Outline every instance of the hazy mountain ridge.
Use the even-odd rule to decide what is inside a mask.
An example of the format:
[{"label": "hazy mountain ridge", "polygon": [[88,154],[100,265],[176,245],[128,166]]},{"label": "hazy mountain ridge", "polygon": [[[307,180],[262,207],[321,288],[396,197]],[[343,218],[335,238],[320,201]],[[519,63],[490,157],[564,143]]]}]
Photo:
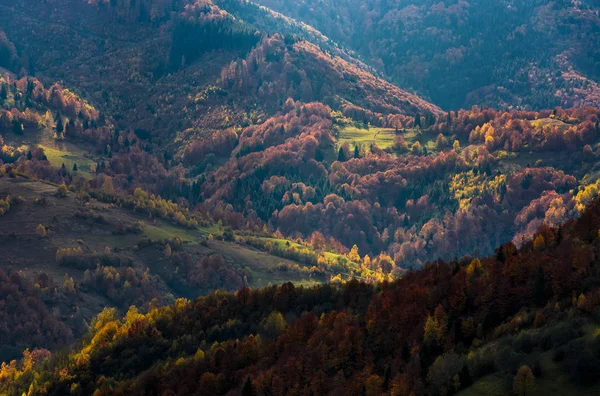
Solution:
[{"label": "hazy mountain ridge", "polygon": [[[596,50],[600,45],[600,22],[597,5],[589,1],[578,2],[564,1],[548,3],[544,1],[491,2],[479,1],[438,2],[427,0],[400,2],[353,1],[349,2],[325,1],[311,1],[261,0],[259,3],[303,21],[322,31],[325,35],[360,54],[368,63],[386,74],[396,83],[406,88],[412,88],[445,109],[467,108],[473,105],[487,105],[506,108],[548,108],[559,105],[568,107],[586,105],[598,106],[598,55]],[[568,76],[571,67],[585,78],[574,81]],[[538,73],[529,73],[533,66]]]}]

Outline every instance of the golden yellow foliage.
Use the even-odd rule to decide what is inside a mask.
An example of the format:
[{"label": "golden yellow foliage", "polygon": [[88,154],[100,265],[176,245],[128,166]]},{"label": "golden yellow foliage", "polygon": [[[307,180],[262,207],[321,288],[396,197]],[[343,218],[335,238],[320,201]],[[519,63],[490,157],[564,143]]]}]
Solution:
[{"label": "golden yellow foliage", "polygon": [[338,273],[337,275],[333,276],[330,280],[331,283],[344,283],[344,281],[341,275],[341,274]]},{"label": "golden yellow foliage", "polygon": [[475,259],[473,259],[467,267],[466,271],[469,276],[473,274],[476,271],[481,269],[482,268],[482,264],[480,260],[477,258]]},{"label": "golden yellow foliage", "polygon": [[56,194],[57,197],[66,197],[68,192],[68,189],[64,182],[58,187]]},{"label": "golden yellow foliage", "polygon": [[586,298],[584,294],[582,293],[581,293],[578,298],[577,301],[577,308],[582,310],[585,309],[586,303]]},{"label": "golden yellow foliage", "polygon": [[63,284],[63,289],[68,292],[71,293],[75,293],[75,285],[74,281],[72,277],[65,277],[65,280]]},{"label": "golden yellow foliage", "polygon": [[360,256],[358,252],[358,248],[356,244],[352,247],[352,248],[350,252],[348,254],[348,259],[355,262],[360,262],[361,260]]},{"label": "golden yellow foliage", "polygon": [[514,394],[518,396],[522,396],[533,395],[535,391],[535,378],[532,371],[529,367],[524,365],[519,369],[514,379],[513,384],[513,390]]},{"label": "golden yellow foliage", "polygon": [[421,142],[416,141],[411,147],[411,152],[414,154],[420,154],[422,151],[422,147],[420,143]]},{"label": "golden yellow foliage", "polygon": [[535,250],[540,250],[544,248],[545,246],[545,241],[544,237],[540,234],[536,236],[533,243],[533,246]]},{"label": "golden yellow foliage", "polygon": [[11,206],[10,201],[11,203],[11,198],[12,197],[8,196],[4,199],[0,199],[0,216],[2,216],[6,214],[9,210]]},{"label": "golden yellow foliage", "polygon": [[493,197],[496,202],[500,203],[500,192],[506,184],[506,175],[498,175],[492,178],[483,173],[476,175],[471,169],[470,171],[457,174],[453,176],[449,186],[450,193],[459,203],[460,208],[467,209],[470,207],[472,199],[487,194]]},{"label": "golden yellow foliage", "polygon": [[103,183],[102,187],[102,191],[107,194],[113,194],[114,192],[114,188],[113,184],[112,177],[108,176],[106,176]]},{"label": "golden yellow foliage", "polygon": [[47,236],[47,232],[45,227],[41,224],[39,224],[36,229],[36,235],[41,238],[43,238]]},{"label": "golden yellow foliage", "polygon": [[586,186],[579,191],[575,197],[577,203],[576,207],[579,212],[581,212],[585,209],[586,205],[599,195],[599,187],[600,179],[596,183]]},{"label": "golden yellow foliage", "polygon": [[460,142],[458,140],[454,140],[453,145],[453,150],[456,152],[460,151],[461,145],[460,147]]}]

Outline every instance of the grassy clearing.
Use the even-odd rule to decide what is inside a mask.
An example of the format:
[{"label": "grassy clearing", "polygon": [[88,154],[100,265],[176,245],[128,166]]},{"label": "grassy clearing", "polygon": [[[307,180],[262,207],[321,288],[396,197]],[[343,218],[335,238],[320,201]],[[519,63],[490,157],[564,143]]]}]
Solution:
[{"label": "grassy clearing", "polygon": [[91,167],[95,162],[92,160],[81,155],[71,151],[65,146],[61,149],[59,146],[51,147],[47,145],[39,145],[43,149],[51,165],[55,167],[61,167],[63,163],[69,172],[73,169],[74,164],[77,164],[78,173],[87,177],[91,177]]},{"label": "grassy clearing", "polygon": [[52,130],[45,129],[41,131],[31,130],[26,130],[23,135],[18,135],[10,134],[4,137],[8,143],[25,151],[35,146],[40,147],[43,149],[48,160],[53,167],[59,168],[64,164],[68,171],[72,173],[73,165],[77,164],[78,171],[77,174],[87,178],[91,178],[91,168],[96,162],[96,158],[84,149],[69,141],[54,139]]},{"label": "grassy clearing", "polygon": [[[567,373],[556,363],[552,359],[554,349],[540,354],[540,363],[543,375],[535,379],[536,387],[536,395],[580,396],[588,396],[600,394],[600,389],[580,388],[575,385],[570,381]],[[510,393],[510,389],[512,385],[512,379],[504,377],[501,373],[497,372],[485,376],[479,379],[471,386],[458,393],[459,396],[502,396]]]},{"label": "grassy clearing", "polygon": [[557,127],[561,129],[563,131],[569,128],[569,124],[566,123],[558,119],[550,118],[542,118],[544,119],[540,119],[532,121],[531,120],[531,125],[536,128],[545,127]]},{"label": "grassy clearing", "polygon": [[193,245],[197,244],[202,236],[196,231],[163,223],[159,225],[154,225],[148,224],[144,225],[143,230],[144,235],[153,241],[174,239],[176,237],[180,239],[182,243]]},{"label": "grassy clearing", "polygon": [[525,151],[514,153],[508,153],[502,150],[500,150],[495,153],[501,153],[501,158],[498,159],[503,172],[515,172],[527,167],[540,167],[551,166],[560,168],[562,164],[569,160],[569,154],[565,152],[531,152]]},{"label": "grassy clearing", "polygon": [[209,236],[207,235],[211,234],[214,236],[220,235],[223,233],[223,229],[221,228],[216,224],[213,224],[209,226],[202,226],[198,228],[198,231],[204,235],[205,236]]},{"label": "grassy clearing", "polygon": [[472,386],[457,393],[458,396],[503,396],[507,394],[504,388],[505,387],[504,378],[498,373],[494,373],[485,376],[476,381]]},{"label": "grassy clearing", "polygon": [[568,375],[557,363],[552,360],[553,350],[541,354],[540,363],[542,369],[543,375],[542,377],[536,379],[536,390],[539,394],[546,395],[583,396],[599,394],[597,389],[593,391],[589,389],[582,389],[574,385],[569,379]]},{"label": "grassy clearing", "polygon": [[354,126],[347,126],[340,131],[339,144],[349,143],[349,144],[353,150],[356,144],[367,146],[376,143],[378,147],[384,149],[392,147],[396,137],[394,129],[386,128],[380,128],[372,127],[368,129],[361,129]]},{"label": "grassy clearing", "polygon": [[[285,249],[289,247],[293,247],[299,250],[303,249],[307,249],[311,252],[315,252],[311,246],[307,245],[300,244],[286,239],[268,238],[260,238],[264,240],[272,242],[275,246],[280,248]],[[336,253],[328,252],[322,252],[323,256],[329,260],[336,260],[344,256]]]},{"label": "grassy clearing", "polygon": [[246,268],[250,274],[251,284],[252,287],[262,288],[271,285],[279,285],[287,282],[291,282],[296,286],[303,286],[308,287],[321,284],[323,282],[304,277],[300,274],[287,271],[288,272],[280,272],[276,270],[270,272],[267,267],[258,269],[247,266]]},{"label": "grassy clearing", "polygon": [[281,284],[287,282],[291,282],[297,285],[310,286],[322,283],[322,280],[314,279],[309,275],[294,271],[281,271],[277,269],[279,264],[285,264],[292,265],[297,264],[295,261],[275,256],[259,250],[242,245],[221,241],[214,240],[209,243],[209,248],[223,255],[227,262],[231,262],[236,265],[240,265],[249,272],[249,277],[251,286],[256,287],[265,287],[271,284]]},{"label": "grassy clearing", "polygon": [[[395,129],[387,128],[380,128],[372,127],[368,129],[364,129],[353,126],[347,126],[340,130],[339,139],[340,144],[348,143],[353,150],[356,145],[368,146],[375,142],[380,149],[391,149],[395,143],[396,137]],[[426,147],[428,153],[434,153],[438,151],[435,140],[437,136],[427,133],[423,133],[421,130],[412,128],[404,130],[400,134],[404,139],[409,148],[416,142],[420,143],[422,147]]]}]

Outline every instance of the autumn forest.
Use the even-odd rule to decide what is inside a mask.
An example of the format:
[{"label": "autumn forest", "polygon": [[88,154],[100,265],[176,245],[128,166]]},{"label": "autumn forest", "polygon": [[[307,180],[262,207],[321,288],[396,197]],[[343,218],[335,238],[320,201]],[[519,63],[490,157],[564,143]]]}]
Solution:
[{"label": "autumn forest", "polygon": [[594,1],[374,0],[0,0],[0,395],[440,395],[597,395],[600,389],[600,9]]}]

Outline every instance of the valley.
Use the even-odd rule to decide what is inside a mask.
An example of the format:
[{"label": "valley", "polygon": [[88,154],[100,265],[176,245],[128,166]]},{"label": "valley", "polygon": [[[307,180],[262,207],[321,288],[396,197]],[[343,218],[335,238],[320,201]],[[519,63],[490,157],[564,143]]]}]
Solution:
[{"label": "valley", "polygon": [[179,0],[0,0],[0,395],[216,394],[233,396],[300,394],[365,395],[598,394],[600,371],[599,271],[600,117],[598,79],[599,8],[591,2],[487,2],[476,0],[437,3],[426,0],[397,1]]}]

